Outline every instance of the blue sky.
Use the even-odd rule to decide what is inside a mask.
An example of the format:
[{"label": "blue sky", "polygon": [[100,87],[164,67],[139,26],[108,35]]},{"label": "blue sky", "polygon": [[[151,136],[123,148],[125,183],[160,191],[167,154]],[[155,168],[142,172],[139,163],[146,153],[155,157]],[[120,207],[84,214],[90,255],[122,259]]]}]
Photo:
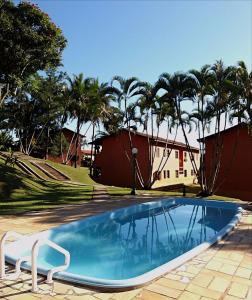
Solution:
[{"label": "blue sky", "polygon": [[143,80],[154,82],[162,72],[186,71],[191,68],[197,68],[206,63],[212,63],[217,59],[223,59],[226,64],[233,64],[242,59],[251,67],[252,61],[252,1],[145,1],[54,1],[33,1],[48,13],[56,24],[61,27],[68,41],[68,45],[64,52],[63,59],[64,67],[69,74],[82,72],[87,76],[98,76],[101,81],[109,81],[111,77],[117,74],[127,77],[133,75]]},{"label": "blue sky", "polygon": [[244,60],[251,71],[252,63],[252,1],[241,0],[237,1],[228,0],[220,1],[143,1],[90,1],[42,0],[30,2],[38,4],[40,8],[49,14],[54,22],[61,28],[68,41],[68,47],[64,50],[63,59],[64,68],[69,75],[83,72],[85,76],[99,77],[100,81],[110,81],[114,75],[120,75],[124,77],[136,76],[143,81],[155,82],[160,74],[164,72],[172,73],[176,71],[186,71],[192,68],[198,68],[207,63],[212,64],[218,59],[223,59],[226,65],[233,65],[239,60]]}]

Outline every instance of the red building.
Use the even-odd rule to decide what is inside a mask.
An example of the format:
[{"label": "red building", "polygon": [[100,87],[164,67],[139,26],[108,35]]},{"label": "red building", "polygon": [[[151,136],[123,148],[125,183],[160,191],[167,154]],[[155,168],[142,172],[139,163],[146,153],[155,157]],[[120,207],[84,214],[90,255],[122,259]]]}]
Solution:
[{"label": "red building", "polygon": [[[216,188],[214,194],[237,198],[248,201],[252,201],[252,137],[249,133],[247,124],[242,123],[232,127],[221,132],[221,147],[220,168],[215,186]],[[213,167],[213,153],[215,153],[216,141],[216,134],[206,137],[206,150],[205,154],[207,175],[209,176]]]},{"label": "red building", "polygon": [[[185,144],[168,140],[161,138],[156,139],[143,133],[135,132],[131,132],[132,147],[138,149],[137,159],[137,163],[141,172],[144,182],[147,182],[150,174],[149,160],[155,150],[155,158],[153,162],[152,177],[157,179],[153,187],[161,186],[178,183],[193,183],[195,176],[190,162]],[[127,130],[122,130],[119,134],[107,136],[99,138],[94,141],[96,152],[93,165],[94,169],[95,180],[102,184],[126,187],[132,187],[132,157],[130,144],[129,131]],[[158,166],[161,160],[165,161],[168,151],[172,151],[163,169],[160,172]],[[198,149],[192,147],[195,155],[195,159],[199,160]],[[138,189],[142,187],[138,177],[137,182]]]},{"label": "red building", "polygon": [[[57,156],[53,156],[49,154],[48,159],[59,163],[63,163],[66,160],[68,165],[74,165],[76,148],[76,144],[75,146],[77,134],[73,131],[67,128],[63,128],[62,132],[65,138],[65,139],[69,145],[69,149],[63,152],[63,158],[61,155]],[[81,165],[82,158],[83,156],[81,148],[82,144],[82,140],[84,137],[84,135],[79,134],[79,137],[77,153],[77,161],[78,165]]]}]

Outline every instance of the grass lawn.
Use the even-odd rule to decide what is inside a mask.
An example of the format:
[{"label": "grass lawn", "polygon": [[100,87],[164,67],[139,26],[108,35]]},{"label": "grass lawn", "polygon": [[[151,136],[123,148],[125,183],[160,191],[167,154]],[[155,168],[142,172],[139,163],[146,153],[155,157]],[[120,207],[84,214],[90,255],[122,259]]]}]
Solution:
[{"label": "grass lawn", "polygon": [[47,180],[51,180],[53,179],[49,177],[43,172],[38,168],[32,164],[29,160],[23,160],[24,163],[39,175],[44,179]]},{"label": "grass lawn", "polygon": [[[89,175],[89,169],[84,167],[79,167],[75,168],[70,166],[57,163],[47,160],[46,163],[47,163],[62,172],[69,177],[72,181],[83,184],[92,185],[96,184],[96,182],[91,179]],[[19,159],[25,163],[43,178],[47,180],[53,181],[53,179],[49,177],[37,167],[30,163],[30,160],[45,162],[45,161],[46,160],[39,159],[29,156],[24,155],[20,152],[16,152],[15,155],[17,155]]]},{"label": "grass lawn", "polygon": [[[147,190],[138,190],[136,191],[137,195],[145,195],[156,196],[179,197],[183,197],[183,193],[182,189],[176,189],[178,190],[168,191]],[[130,195],[131,190],[130,188],[126,188],[108,187],[108,193],[113,197],[117,197],[121,196]],[[186,197],[196,197],[196,194],[200,191],[200,187],[197,185],[187,185],[186,188]],[[212,200],[217,200],[233,202],[236,202],[245,203],[239,199],[226,197],[222,196],[214,195],[212,196],[207,197],[207,199]]]},{"label": "grass lawn", "polygon": [[48,208],[52,208],[58,205],[74,204],[90,200],[92,197],[93,186],[73,186],[56,182],[39,180],[25,174],[17,167],[14,168],[4,165],[4,160],[0,157],[0,214],[17,213],[32,210],[38,210]]},{"label": "grass lawn", "polygon": [[70,178],[71,178],[72,181],[80,183],[89,185],[93,185],[97,183],[91,179],[89,175],[89,169],[84,167],[79,167],[75,168],[70,166],[57,163],[47,160],[46,162],[57,169],[62,172]]}]

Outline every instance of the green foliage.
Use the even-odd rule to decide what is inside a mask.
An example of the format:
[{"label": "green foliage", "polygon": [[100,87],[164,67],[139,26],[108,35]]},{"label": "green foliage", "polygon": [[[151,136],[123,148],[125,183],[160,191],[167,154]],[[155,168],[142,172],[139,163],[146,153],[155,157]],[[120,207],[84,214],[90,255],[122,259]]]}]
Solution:
[{"label": "green foliage", "polygon": [[13,140],[12,136],[6,131],[0,131],[0,151],[6,151],[13,146],[14,143]]},{"label": "green foliage", "polygon": [[16,87],[21,87],[25,79],[39,70],[44,70],[56,67],[60,64],[62,52],[66,45],[66,40],[63,35],[61,30],[51,21],[50,17],[37,6],[28,2],[20,2],[17,6],[10,0],[0,0],[0,82],[10,85],[12,93]]},{"label": "green foliage", "polygon": [[4,166],[4,162],[0,157],[0,214],[10,214],[23,212],[31,210],[37,210],[53,208],[60,206],[85,202],[91,200],[92,197],[93,187],[89,186],[75,186],[47,181],[37,180],[25,174],[17,167],[14,168],[9,166]]},{"label": "green foliage", "polygon": [[54,138],[52,139],[51,146],[49,149],[50,156],[51,155],[55,157],[61,156],[62,151],[63,153],[67,152],[69,145],[65,137],[62,133],[58,132],[58,134],[55,134]]},{"label": "green foliage", "polygon": [[22,89],[18,91],[17,95],[10,100],[6,104],[1,110],[4,111],[5,121],[2,126],[6,124],[8,128],[14,130],[19,140],[21,151],[29,155],[33,151],[39,152],[41,156],[45,155],[53,144],[54,137],[59,134],[60,128],[62,125],[62,116],[64,113],[64,108],[62,105],[62,101],[64,89],[64,82],[65,74],[60,72],[59,73],[52,70],[50,70],[43,76],[36,74],[30,77],[26,82]]}]

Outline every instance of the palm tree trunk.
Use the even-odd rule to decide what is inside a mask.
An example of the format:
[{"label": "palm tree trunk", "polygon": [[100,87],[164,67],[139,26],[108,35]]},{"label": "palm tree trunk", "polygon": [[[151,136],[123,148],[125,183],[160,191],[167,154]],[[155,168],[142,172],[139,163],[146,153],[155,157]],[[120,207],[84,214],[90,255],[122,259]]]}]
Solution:
[{"label": "palm tree trunk", "polygon": [[75,145],[75,154],[74,167],[77,168],[78,160],[78,154],[79,142],[80,126],[80,121],[78,117],[77,122],[77,135]]},{"label": "palm tree trunk", "polygon": [[91,149],[91,153],[90,168],[90,176],[93,176],[93,152],[94,144],[93,146],[95,131],[95,123],[91,124],[93,125],[92,128],[92,140]]}]

